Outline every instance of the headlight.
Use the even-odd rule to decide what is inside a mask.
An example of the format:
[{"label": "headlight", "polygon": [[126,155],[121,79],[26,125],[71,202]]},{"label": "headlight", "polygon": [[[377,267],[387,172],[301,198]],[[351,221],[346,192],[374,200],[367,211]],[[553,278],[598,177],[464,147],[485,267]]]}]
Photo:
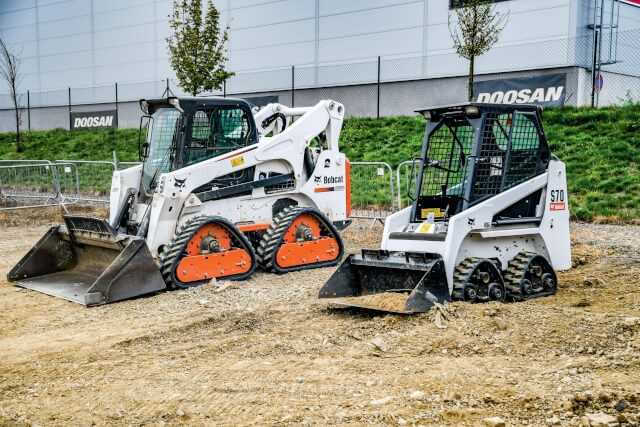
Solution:
[{"label": "headlight", "polygon": [[480,111],[478,107],[470,105],[470,106],[465,107],[465,114],[470,118],[476,118],[480,117]]}]

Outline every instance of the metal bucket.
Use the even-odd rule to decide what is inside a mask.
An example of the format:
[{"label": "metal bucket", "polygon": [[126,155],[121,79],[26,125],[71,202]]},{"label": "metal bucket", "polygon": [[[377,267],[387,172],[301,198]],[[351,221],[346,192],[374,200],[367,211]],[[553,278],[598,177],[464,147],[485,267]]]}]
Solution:
[{"label": "metal bucket", "polygon": [[144,239],[131,236],[118,236],[104,220],[82,217],[65,217],[66,226],[56,226],[51,228],[8,274],[8,280],[21,287],[34,290],[88,306],[105,304],[155,292],[165,289],[166,285],[159,270],[154,261]]},{"label": "metal bucket", "polygon": [[340,266],[320,290],[319,298],[329,299],[332,306],[355,307],[378,311],[406,314],[425,312],[429,310],[437,303],[441,304],[451,300],[445,273],[444,263],[440,255],[425,253],[403,252],[392,252],[380,250],[363,250],[360,255],[350,255]]}]

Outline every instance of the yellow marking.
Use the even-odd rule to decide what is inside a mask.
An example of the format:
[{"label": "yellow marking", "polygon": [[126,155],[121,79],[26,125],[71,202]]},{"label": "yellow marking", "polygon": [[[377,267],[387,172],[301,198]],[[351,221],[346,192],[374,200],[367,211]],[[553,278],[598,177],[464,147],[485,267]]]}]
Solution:
[{"label": "yellow marking", "polygon": [[433,223],[424,222],[418,227],[417,232],[417,233],[426,234],[433,234],[435,231],[435,227]]},{"label": "yellow marking", "polygon": [[245,160],[243,156],[239,156],[231,159],[231,163],[232,167],[237,167],[243,165],[245,162]]},{"label": "yellow marking", "polygon": [[422,219],[426,219],[431,213],[434,215],[434,219],[442,219],[446,216],[443,210],[439,208],[423,208],[421,211],[421,217]]}]

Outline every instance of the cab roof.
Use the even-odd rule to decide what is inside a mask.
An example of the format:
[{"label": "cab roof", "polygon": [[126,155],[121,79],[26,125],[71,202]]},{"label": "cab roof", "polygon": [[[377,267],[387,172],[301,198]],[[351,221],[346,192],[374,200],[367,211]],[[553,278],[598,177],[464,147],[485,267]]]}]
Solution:
[{"label": "cab roof", "polygon": [[467,107],[476,107],[481,113],[486,111],[497,112],[495,111],[504,112],[521,111],[538,112],[542,112],[542,107],[534,104],[498,104],[480,103],[469,102],[465,103],[447,105],[421,108],[414,111],[417,113],[422,114],[428,112],[438,116],[448,113],[464,112]]},{"label": "cab roof", "polygon": [[189,96],[191,97],[173,97],[150,99],[141,99],[139,102],[142,110],[145,111],[145,104],[147,107],[147,112],[151,114],[160,108],[176,108],[176,104],[182,109],[186,111],[191,111],[201,107],[216,105],[221,106],[239,106],[244,107],[250,110],[252,106],[247,101],[239,98],[229,98],[217,96],[197,97]]}]

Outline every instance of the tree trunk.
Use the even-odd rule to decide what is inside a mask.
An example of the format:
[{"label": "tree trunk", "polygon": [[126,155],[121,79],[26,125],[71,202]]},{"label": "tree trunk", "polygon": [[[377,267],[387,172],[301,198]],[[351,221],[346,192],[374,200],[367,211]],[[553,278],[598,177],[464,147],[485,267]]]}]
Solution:
[{"label": "tree trunk", "polygon": [[468,100],[469,102],[473,102],[474,98],[474,85],[475,63],[475,57],[471,57],[469,63],[469,67],[468,88]]},{"label": "tree trunk", "polygon": [[16,131],[16,152],[21,152],[22,150],[20,136],[20,126],[19,109],[17,103],[17,99],[15,103],[14,102],[15,109]]}]

